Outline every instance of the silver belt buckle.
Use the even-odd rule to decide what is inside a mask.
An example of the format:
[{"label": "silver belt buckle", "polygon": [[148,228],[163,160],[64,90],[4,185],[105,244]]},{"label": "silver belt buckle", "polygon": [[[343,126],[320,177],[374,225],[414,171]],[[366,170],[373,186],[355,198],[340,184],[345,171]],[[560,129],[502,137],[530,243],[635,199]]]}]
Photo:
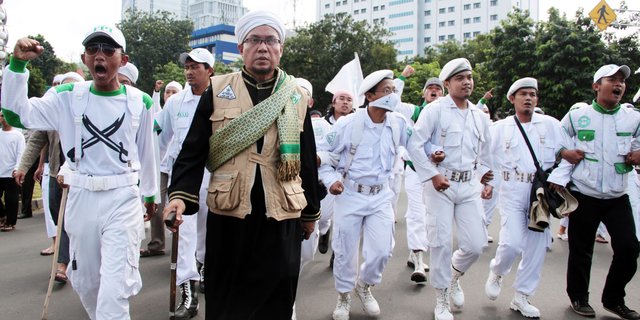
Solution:
[{"label": "silver belt buckle", "polygon": [[510,172],[508,171],[503,171],[503,177],[504,181],[509,181],[510,179]]},{"label": "silver belt buckle", "polygon": [[371,195],[375,195],[379,193],[380,192],[382,188],[381,185],[373,185],[375,186],[371,186],[370,193]]},{"label": "silver belt buckle", "polygon": [[470,171],[464,171],[466,172],[462,172],[462,182],[466,182],[470,180]]},{"label": "silver belt buckle", "polygon": [[452,171],[451,178],[452,181],[456,182],[460,181],[461,175],[462,174],[458,171]]}]

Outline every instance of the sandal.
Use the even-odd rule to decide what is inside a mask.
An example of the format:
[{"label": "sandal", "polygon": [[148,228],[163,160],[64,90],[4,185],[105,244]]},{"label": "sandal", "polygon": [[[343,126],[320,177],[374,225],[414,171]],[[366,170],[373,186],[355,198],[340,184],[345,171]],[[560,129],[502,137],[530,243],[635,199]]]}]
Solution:
[{"label": "sandal", "polygon": [[602,236],[603,235],[598,234],[595,239],[595,242],[600,243],[601,243],[605,244],[609,242],[607,239]]},{"label": "sandal", "polygon": [[15,229],[15,225],[5,225],[0,228],[1,233],[2,232],[7,232],[14,231]]},{"label": "sandal", "polygon": [[55,252],[53,248],[52,247],[48,247],[39,252],[41,256],[46,256],[53,255]]},{"label": "sandal", "polygon": [[140,257],[147,257],[160,256],[165,255],[165,251],[163,250],[149,250],[141,249],[140,252]]},{"label": "sandal", "polygon": [[68,278],[65,272],[58,270],[55,275],[55,281],[64,284],[66,284],[68,280]]}]

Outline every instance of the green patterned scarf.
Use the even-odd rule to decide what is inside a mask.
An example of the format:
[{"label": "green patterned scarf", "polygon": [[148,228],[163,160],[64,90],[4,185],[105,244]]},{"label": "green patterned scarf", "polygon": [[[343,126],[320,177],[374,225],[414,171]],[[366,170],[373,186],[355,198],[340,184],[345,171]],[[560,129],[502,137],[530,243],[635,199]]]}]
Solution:
[{"label": "green patterned scarf", "polygon": [[289,76],[283,70],[278,70],[278,78],[274,91],[271,96],[231,121],[225,126],[215,131],[209,139],[210,148],[206,166],[211,173],[230,159],[250,146],[263,136],[276,120],[280,145],[280,161],[277,165],[277,177],[282,181],[294,180],[300,172],[300,128],[297,111],[295,106],[302,96],[295,90],[297,86],[293,76]]}]

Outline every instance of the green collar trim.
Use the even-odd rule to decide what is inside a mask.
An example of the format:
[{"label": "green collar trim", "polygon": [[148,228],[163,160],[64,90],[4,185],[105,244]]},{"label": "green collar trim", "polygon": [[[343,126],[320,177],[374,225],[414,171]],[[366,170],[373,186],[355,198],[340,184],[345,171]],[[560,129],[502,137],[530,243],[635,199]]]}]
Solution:
[{"label": "green collar trim", "polygon": [[603,107],[596,102],[596,100],[593,100],[592,105],[593,109],[598,112],[601,113],[605,114],[612,115],[618,112],[620,108],[620,104],[618,103],[614,109],[610,110]]},{"label": "green collar trim", "polygon": [[126,94],[126,90],[124,85],[121,84],[119,89],[112,91],[105,92],[103,91],[98,91],[98,90],[94,88],[93,84],[91,84],[90,88],[90,92],[93,94],[100,96],[104,96],[108,97],[115,96],[123,94]]}]

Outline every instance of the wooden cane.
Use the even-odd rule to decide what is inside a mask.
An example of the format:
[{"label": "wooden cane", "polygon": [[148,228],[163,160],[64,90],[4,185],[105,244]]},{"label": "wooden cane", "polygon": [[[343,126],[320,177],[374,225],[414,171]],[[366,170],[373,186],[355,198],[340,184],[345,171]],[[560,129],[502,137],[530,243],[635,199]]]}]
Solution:
[{"label": "wooden cane", "polygon": [[58,218],[57,224],[56,243],[56,247],[53,255],[51,271],[47,292],[44,303],[42,315],[41,319],[46,320],[47,316],[48,308],[51,296],[57,270],[57,262],[59,254],[62,229],[64,218],[67,197],[69,188],[63,188],[63,192],[61,200]]},{"label": "wooden cane", "polygon": [[[170,268],[171,272],[170,277],[170,299],[169,314],[170,320],[175,320],[176,288],[176,275],[177,267],[178,247],[179,231],[179,227],[175,227],[175,232],[172,233],[171,261]],[[176,219],[176,212],[172,210],[169,214],[164,221],[164,222],[167,227],[173,227]]]}]

